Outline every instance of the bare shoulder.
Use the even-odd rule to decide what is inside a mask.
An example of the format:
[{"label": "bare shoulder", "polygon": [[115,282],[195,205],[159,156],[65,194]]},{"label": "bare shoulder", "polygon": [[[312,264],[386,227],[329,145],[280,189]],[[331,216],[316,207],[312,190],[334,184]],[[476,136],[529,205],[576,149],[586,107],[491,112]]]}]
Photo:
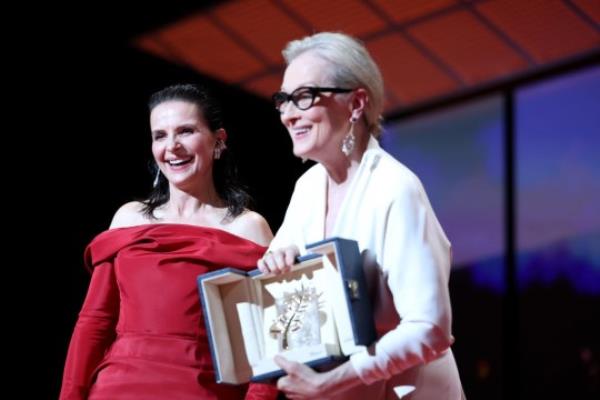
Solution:
[{"label": "bare shoulder", "polygon": [[148,223],[148,219],[144,216],[143,211],[143,203],[137,201],[133,201],[127,203],[123,205],[118,209],[113,217],[110,227],[110,229],[124,227],[134,226],[143,224]]},{"label": "bare shoulder", "polygon": [[273,235],[269,225],[265,218],[261,215],[253,211],[246,210],[235,219],[232,227],[233,233],[244,238],[252,241],[263,246],[267,246],[273,238]]}]

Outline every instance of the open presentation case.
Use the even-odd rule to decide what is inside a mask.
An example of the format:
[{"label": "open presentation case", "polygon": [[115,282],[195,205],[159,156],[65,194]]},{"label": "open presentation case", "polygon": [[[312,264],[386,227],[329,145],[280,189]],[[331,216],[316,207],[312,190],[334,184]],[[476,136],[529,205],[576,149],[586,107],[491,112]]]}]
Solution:
[{"label": "open presentation case", "polygon": [[307,245],[307,255],[300,257],[290,271],[280,275],[264,274],[257,270],[248,272],[227,268],[198,276],[198,284],[216,376],[216,382],[239,384],[251,381],[264,381],[285,374],[273,361],[273,355],[280,354],[289,359],[315,367],[336,361],[361,350],[375,340],[375,327],[358,245],[352,240],[334,238]]}]

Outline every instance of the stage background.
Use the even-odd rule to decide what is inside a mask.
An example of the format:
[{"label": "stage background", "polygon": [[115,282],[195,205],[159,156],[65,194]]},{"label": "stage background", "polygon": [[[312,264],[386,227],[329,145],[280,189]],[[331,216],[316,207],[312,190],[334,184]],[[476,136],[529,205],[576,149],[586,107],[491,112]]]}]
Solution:
[{"label": "stage background", "polygon": [[[600,324],[597,316],[600,303],[600,163],[598,153],[600,146],[600,74],[597,59],[569,65],[520,81],[396,115],[387,120],[381,144],[420,176],[436,211],[454,246],[455,257],[451,285],[456,343],[454,349],[468,399],[596,399],[600,393]],[[10,371],[24,398],[57,398],[68,341],[90,279],[81,262],[85,245],[108,225],[115,210],[124,202],[147,195],[152,179],[146,167],[151,158],[146,103],[149,94],[169,83],[200,82],[214,90],[224,106],[231,150],[236,156],[241,176],[255,200],[255,209],[266,216],[274,231],[280,224],[295,180],[308,166],[291,156],[291,143],[270,104],[260,97],[143,52],[130,44],[132,36],[185,14],[191,6],[186,2],[173,2],[166,17],[163,5],[132,4],[109,7],[98,4],[46,5],[19,16],[19,31],[35,32],[13,59],[20,65],[20,96],[8,99],[19,111],[18,128],[8,135],[17,142],[6,146],[17,185],[8,188],[18,211],[6,211],[19,222],[10,227],[8,251],[17,255],[19,278],[5,281],[12,300],[5,304],[18,315],[9,330],[25,343],[8,350],[17,355]]]}]

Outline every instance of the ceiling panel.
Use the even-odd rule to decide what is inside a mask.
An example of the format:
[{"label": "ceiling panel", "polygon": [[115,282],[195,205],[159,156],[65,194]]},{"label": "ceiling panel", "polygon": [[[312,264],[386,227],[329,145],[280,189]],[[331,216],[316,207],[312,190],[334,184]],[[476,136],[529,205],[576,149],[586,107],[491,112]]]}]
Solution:
[{"label": "ceiling panel", "polygon": [[248,81],[243,84],[243,87],[251,92],[255,93],[262,97],[266,98],[270,100],[273,93],[274,93],[280,89],[282,78],[282,72],[277,72],[275,73],[271,73]]},{"label": "ceiling panel", "polygon": [[310,0],[283,0],[282,3],[294,14],[300,17],[312,31],[321,31],[325,30],[336,31],[342,31],[353,35],[360,36],[376,32],[386,27],[385,21],[375,14],[375,12],[362,1],[354,0],[324,0],[320,1]]},{"label": "ceiling panel", "polygon": [[247,0],[228,3],[217,8],[213,14],[215,18],[223,23],[223,28],[228,30],[241,42],[245,42],[252,51],[267,63],[273,65],[279,65],[281,61],[281,50],[287,42],[295,38],[301,37],[309,33],[291,18],[288,14],[268,0]]},{"label": "ceiling panel", "polygon": [[580,10],[596,24],[596,28],[598,31],[600,24],[600,1],[596,0],[571,0],[572,4],[579,10]]},{"label": "ceiling panel", "polygon": [[373,0],[373,3],[380,7],[395,23],[404,23],[422,17],[429,15],[434,12],[438,12],[456,4],[460,1],[452,0]]},{"label": "ceiling panel", "polygon": [[202,73],[240,87],[266,99],[279,88],[285,65],[280,52],[288,41],[318,31],[342,31],[353,35],[364,41],[380,66],[386,83],[386,113],[471,91],[482,85],[512,80],[561,62],[600,53],[600,0],[312,0],[235,0],[219,2],[215,0],[215,4],[185,18],[142,35],[134,40],[137,46],[154,55],[195,69]]},{"label": "ceiling panel", "polygon": [[483,81],[505,76],[527,67],[527,62],[499,37],[468,11],[458,11],[412,26],[407,32],[432,52],[439,56],[439,59],[456,72],[466,84],[476,84]]},{"label": "ceiling panel", "polygon": [[368,41],[366,44],[373,57],[380,67],[384,78],[386,89],[403,104],[422,101],[429,97],[435,97],[457,87],[458,83],[446,74],[398,33],[393,33]]},{"label": "ceiling panel", "polygon": [[530,0],[526,1],[512,0],[493,0],[477,5],[478,10],[495,25],[501,29],[521,47],[529,53],[536,62],[552,61],[576,54],[591,46],[600,44],[600,34],[579,17],[564,2],[557,0]]},{"label": "ceiling panel", "polygon": [[212,22],[209,16],[203,15],[196,15],[162,30],[159,34],[160,42],[170,49],[171,54],[176,55],[177,59],[186,63],[202,72],[230,83],[238,82],[263,70],[265,65],[248,50]]},{"label": "ceiling panel", "polygon": [[156,34],[143,36],[135,40],[135,45],[149,53],[172,62],[178,63],[176,55],[172,54],[171,50],[160,38],[160,34]]}]

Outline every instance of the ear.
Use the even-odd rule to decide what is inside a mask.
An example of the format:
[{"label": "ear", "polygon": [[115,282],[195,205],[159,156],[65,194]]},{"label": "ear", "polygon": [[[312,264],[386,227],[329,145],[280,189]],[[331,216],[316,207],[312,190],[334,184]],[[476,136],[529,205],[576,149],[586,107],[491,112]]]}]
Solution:
[{"label": "ear", "polygon": [[350,104],[351,108],[350,110],[351,114],[351,117],[353,117],[357,120],[361,118],[365,110],[368,103],[369,99],[367,91],[363,88],[357,88],[353,93],[352,99]]},{"label": "ear", "polygon": [[227,133],[224,128],[219,128],[215,133],[216,140],[219,140],[223,142],[226,142],[227,138]]}]

